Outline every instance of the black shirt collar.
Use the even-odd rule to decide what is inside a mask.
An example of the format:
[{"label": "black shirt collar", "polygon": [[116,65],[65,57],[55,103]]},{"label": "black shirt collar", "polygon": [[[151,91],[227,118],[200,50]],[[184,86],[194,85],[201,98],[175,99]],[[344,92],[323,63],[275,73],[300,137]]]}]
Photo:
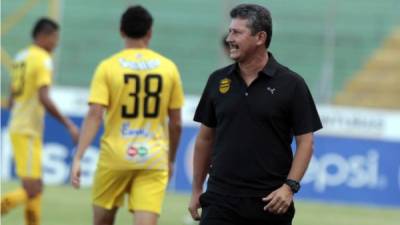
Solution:
[{"label": "black shirt collar", "polygon": [[[279,64],[275,59],[272,54],[273,53],[268,52],[268,56],[269,58],[266,65],[264,67],[259,73],[262,74],[272,77],[275,75],[279,67]],[[234,63],[229,71],[229,74],[233,74],[235,73],[239,74],[239,67],[238,63]]]}]

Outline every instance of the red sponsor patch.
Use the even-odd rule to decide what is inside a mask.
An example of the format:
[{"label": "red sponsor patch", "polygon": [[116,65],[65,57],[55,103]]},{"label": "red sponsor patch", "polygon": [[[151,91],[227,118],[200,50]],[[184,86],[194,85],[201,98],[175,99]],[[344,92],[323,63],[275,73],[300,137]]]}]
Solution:
[{"label": "red sponsor patch", "polygon": [[138,154],[138,149],[133,146],[131,146],[129,147],[127,152],[130,157],[133,157]]}]

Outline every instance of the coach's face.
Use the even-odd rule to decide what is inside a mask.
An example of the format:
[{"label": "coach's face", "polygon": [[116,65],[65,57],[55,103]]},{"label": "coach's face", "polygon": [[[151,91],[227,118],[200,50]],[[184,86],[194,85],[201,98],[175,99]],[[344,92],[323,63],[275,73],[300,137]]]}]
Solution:
[{"label": "coach's face", "polygon": [[251,57],[259,46],[264,43],[260,42],[259,35],[252,35],[251,30],[249,27],[249,22],[247,19],[235,18],[231,22],[229,28],[229,34],[226,40],[229,44],[229,54],[230,58],[238,62],[242,62]]}]

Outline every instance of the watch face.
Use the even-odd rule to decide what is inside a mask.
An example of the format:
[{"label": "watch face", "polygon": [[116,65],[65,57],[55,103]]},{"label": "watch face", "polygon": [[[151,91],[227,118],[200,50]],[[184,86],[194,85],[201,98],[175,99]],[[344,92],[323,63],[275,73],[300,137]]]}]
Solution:
[{"label": "watch face", "polygon": [[298,192],[299,188],[299,184],[294,184],[293,186],[293,190],[296,192]]},{"label": "watch face", "polygon": [[299,191],[300,187],[299,181],[298,183],[297,181],[288,179],[286,182],[286,183],[291,189],[293,193],[297,193]]}]

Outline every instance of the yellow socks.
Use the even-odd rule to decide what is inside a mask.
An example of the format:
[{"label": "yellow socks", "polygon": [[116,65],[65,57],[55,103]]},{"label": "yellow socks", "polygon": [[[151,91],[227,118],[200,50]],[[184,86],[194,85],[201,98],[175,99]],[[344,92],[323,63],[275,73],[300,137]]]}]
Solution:
[{"label": "yellow socks", "polygon": [[26,203],[25,214],[25,224],[28,225],[38,225],[40,224],[41,212],[41,194],[31,199],[28,199],[26,192],[23,188],[20,188],[12,192],[6,193],[2,199],[1,200],[1,215],[3,215],[10,211],[12,209],[21,204]]},{"label": "yellow socks", "polygon": [[39,194],[39,195],[33,198],[28,200],[25,210],[25,224],[28,225],[38,225],[40,224],[41,214],[41,194]]},{"label": "yellow socks", "polygon": [[1,215],[3,215],[12,209],[20,204],[27,202],[28,198],[26,191],[22,188],[18,188],[18,189],[12,192],[6,193],[2,199],[1,200]]}]

